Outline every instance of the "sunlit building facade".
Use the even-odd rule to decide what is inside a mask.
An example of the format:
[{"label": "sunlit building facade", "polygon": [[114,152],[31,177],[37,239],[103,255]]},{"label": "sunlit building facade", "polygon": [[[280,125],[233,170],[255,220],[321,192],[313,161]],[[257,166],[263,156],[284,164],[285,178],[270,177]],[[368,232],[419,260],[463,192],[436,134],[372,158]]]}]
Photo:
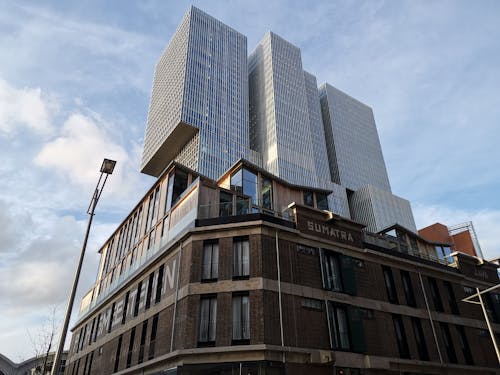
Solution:
[{"label": "sunlit building facade", "polygon": [[[315,77],[303,70],[299,48],[272,33],[267,34],[247,60],[245,36],[191,6],[158,63],[155,74],[143,155],[143,172],[156,176],[156,181],[99,249],[100,259],[95,282],[82,299],[78,321],[74,324],[65,375],[119,374],[164,375],[329,375],[498,374],[498,364],[480,308],[461,301],[477,288],[485,289],[499,283],[495,265],[466,254],[454,253],[445,259],[437,252],[448,245],[426,239],[416,233],[409,203],[391,193],[371,109],[328,85],[325,92],[317,89]],[[494,332],[500,333],[500,296],[493,291],[485,296]],[[368,156],[348,155],[350,142],[354,153],[370,152]]]}]

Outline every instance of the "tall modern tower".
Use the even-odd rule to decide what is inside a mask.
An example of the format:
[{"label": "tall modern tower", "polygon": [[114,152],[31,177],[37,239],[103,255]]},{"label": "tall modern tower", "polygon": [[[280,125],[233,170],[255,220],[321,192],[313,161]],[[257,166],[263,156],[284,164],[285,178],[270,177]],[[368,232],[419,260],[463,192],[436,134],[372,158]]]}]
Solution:
[{"label": "tall modern tower", "polygon": [[[313,149],[313,141],[311,136],[309,107],[305,76],[302,66],[300,49],[270,31],[261,41],[249,57],[250,126],[250,147],[262,155],[263,167],[275,175],[295,184],[314,186],[318,186],[318,180]],[[312,117],[313,121],[317,121],[317,113],[313,112]]]},{"label": "tall modern tower", "polygon": [[195,7],[191,7],[180,24],[156,66],[146,129],[141,172],[158,177],[171,160],[176,160],[197,171],[211,178],[216,178],[242,157],[246,157],[249,147],[248,122],[248,93],[247,42],[246,37]]},{"label": "tall modern tower", "polygon": [[357,190],[368,183],[390,193],[391,189],[374,118],[372,109],[366,105],[328,84],[323,84],[320,88],[320,95],[330,170],[333,181],[353,191]]}]

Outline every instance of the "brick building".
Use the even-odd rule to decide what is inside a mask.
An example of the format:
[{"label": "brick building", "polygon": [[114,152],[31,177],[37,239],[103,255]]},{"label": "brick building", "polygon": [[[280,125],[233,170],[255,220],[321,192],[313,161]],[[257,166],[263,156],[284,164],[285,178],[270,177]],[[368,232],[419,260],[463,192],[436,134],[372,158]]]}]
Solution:
[{"label": "brick building", "polygon": [[[241,159],[216,182],[175,163],[168,168],[100,250],[101,260],[97,282],[82,301],[81,314],[74,328],[66,374],[304,374],[498,374],[500,370],[480,307],[460,302],[478,287],[482,289],[498,283],[496,266],[464,254],[455,253],[453,262],[443,263],[436,254],[436,245],[399,226],[378,234],[362,231],[363,226],[323,210],[328,191],[292,185]],[[496,331],[500,331],[500,313],[497,294],[489,294],[487,298],[488,309]]]}]

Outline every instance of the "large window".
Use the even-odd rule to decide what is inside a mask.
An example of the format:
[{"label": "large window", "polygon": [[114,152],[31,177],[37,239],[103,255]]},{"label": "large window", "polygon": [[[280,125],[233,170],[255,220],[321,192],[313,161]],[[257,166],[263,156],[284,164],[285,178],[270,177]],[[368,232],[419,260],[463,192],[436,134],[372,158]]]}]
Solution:
[{"label": "large window", "polygon": [[229,193],[222,191],[220,191],[219,204],[219,216],[223,217],[226,216],[230,216],[232,215],[233,207],[233,195]]},{"label": "large window", "polygon": [[199,345],[211,345],[215,344],[216,330],[217,301],[216,296],[208,296],[200,299],[199,331],[198,338]]},{"label": "large window", "polygon": [[363,310],[352,306],[339,305],[328,301],[327,309],[331,343],[333,349],[360,352],[365,352],[366,348],[364,335],[363,320]]},{"label": "large window", "polygon": [[262,207],[265,209],[269,210],[273,210],[273,199],[272,180],[266,177],[262,176],[261,179],[261,185]]},{"label": "large window", "polygon": [[470,348],[466,334],[463,326],[459,326],[457,325],[456,327],[459,338],[459,345],[460,347],[466,363],[468,365],[474,365],[474,363],[470,349]]},{"label": "large window", "polygon": [[452,284],[448,281],[444,281],[443,283],[446,291],[447,291],[447,295],[448,301],[452,314],[458,315],[459,313],[457,302],[453,288]]},{"label": "large window", "polygon": [[428,278],[429,284],[431,297],[436,311],[442,312],[444,311],[442,301],[440,295],[439,290],[436,279],[435,279],[431,277]]},{"label": "large window", "polygon": [[139,350],[138,359],[138,364],[142,363],[144,359],[144,350],[146,341],[146,337],[148,322],[149,321],[145,320],[142,325],[142,330],[141,334]]},{"label": "large window", "polygon": [[217,242],[210,241],[204,243],[202,259],[202,278],[201,276],[202,281],[207,281],[216,280],[218,277],[218,257],[219,247]]},{"label": "large window", "polygon": [[129,368],[131,365],[132,356],[133,352],[133,347],[135,339],[135,335],[136,327],[133,327],[131,331],[129,342],[128,350],[127,353],[126,368]]},{"label": "large window", "polygon": [[121,348],[122,344],[123,335],[120,335],[118,341],[118,343],[115,356],[114,367],[114,371],[112,372],[117,372],[119,367],[119,361],[121,352]]},{"label": "large window", "polygon": [[393,315],[393,321],[395,333],[396,338],[398,346],[399,354],[401,358],[409,359],[410,357],[408,345],[404,326],[402,318],[400,315]]},{"label": "large window", "polygon": [[257,186],[257,175],[254,173],[244,168],[243,168],[231,175],[230,185],[232,190],[239,192],[250,197],[253,205],[258,205]]},{"label": "large window", "polygon": [[394,280],[391,268],[390,267],[382,266],[384,281],[386,288],[388,298],[389,302],[397,304],[398,303],[398,299]]},{"label": "large window", "polygon": [[449,328],[447,324],[441,322],[440,325],[442,336],[443,342],[444,342],[448,358],[449,363],[457,363],[457,358],[453,343],[453,342]]},{"label": "large window", "polygon": [[314,207],[314,204],[313,193],[309,191],[304,191],[303,194],[304,205],[311,207]]},{"label": "large window", "polygon": [[233,295],[232,302],[232,336],[233,342],[237,343],[243,340],[249,340],[250,336],[249,325],[249,299],[248,295]]},{"label": "large window", "polygon": [[412,284],[409,272],[401,270],[401,277],[403,289],[405,296],[406,302],[408,306],[416,307],[416,303]]},{"label": "large window", "polygon": [[356,286],[354,266],[354,262],[353,258],[329,250],[321,249],[320,252],[320,256],[322,265],[323,283],[324,288],[327,289],[352,294],[356,294]]},{"label": "large window", "polygon": [[347,316],[347,311],[345,307],[338,306],[332,305],[330,311],[331,311],[330,318],[331,329],[332,337],[332,344],[335,349],[349,350],[351,346],[350,344],[348,323]]},{"label": "large window", "polygon": [[417,345],[417,349],[419,354],[419,359],[427,361],[429,358],[427,347],[420,319],[416,318],[412,317],[414,318],[411,318],[415,339]]},{"label": "large window", "polygon": [[153,317],[150,338],[148,360],[153,359],[155,355],[155,346],[157,334],[157,328],[158,324],[159,314],[155,314]]},{"label": "large window", "polygon": [[186,189],[188,185],[188,177],[187,173],[181,170],[177,169],[176,169],[175,173],[175,177],[173,186],[172,197],[172,201],[171,205],[173,206],[179,199],[182,194]]},{"label": "large window", "polygon": [[249,276],[249,242],[248,238],[235,238],[233,242],[233,278],[245,278]]},{"label": "large window", "polygon": [[329,209],[327,195],[322,193],[316,193],[316,196],[317,208],[321,210],[327,210]]}]

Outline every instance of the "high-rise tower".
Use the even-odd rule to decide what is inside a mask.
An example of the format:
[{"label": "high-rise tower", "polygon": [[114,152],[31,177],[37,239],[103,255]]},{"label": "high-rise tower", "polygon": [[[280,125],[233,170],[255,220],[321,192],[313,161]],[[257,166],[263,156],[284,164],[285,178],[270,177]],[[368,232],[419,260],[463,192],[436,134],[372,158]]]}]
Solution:
[{"label": "high-rise tower", "polygon": [[191,7],[183,19],[156,66],[145,137],[141,172],[157,177],[171,160],[177,160],[208,177],[216,178],[240,158],[246,157],[249,146],[248,127],[248,95],[247,42],[246,37],[195,7]]}]

